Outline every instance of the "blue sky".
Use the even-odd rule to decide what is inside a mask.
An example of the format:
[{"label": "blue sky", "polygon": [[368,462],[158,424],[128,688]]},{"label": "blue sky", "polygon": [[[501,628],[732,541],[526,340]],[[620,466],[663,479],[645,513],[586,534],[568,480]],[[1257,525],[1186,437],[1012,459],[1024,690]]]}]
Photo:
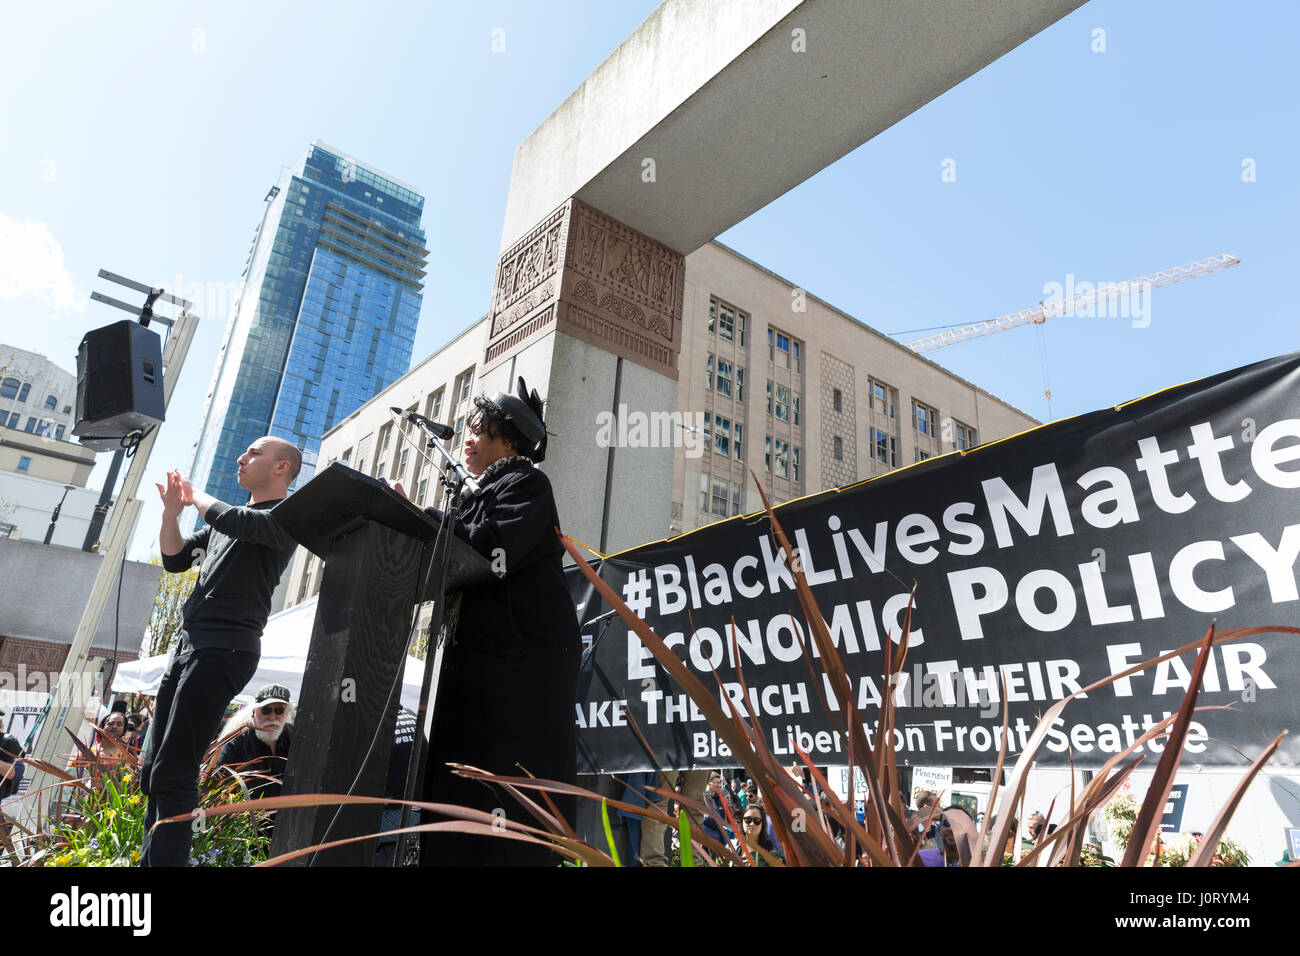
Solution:
[{"label": "blue sky", "polygon": [[[1297,348],[1294,295],[1297,255],[1300,4],[1094,0],[721,236],[726,244],[885,333],[993,318],[1038,303],[1047,283],[1118,281],[1223,251],[1242,257],[1239,268],[1153,292],[1149,328],[1122,318],[1066,318],[933,353],[936,360],[1042,420],[1076,414]],[[203,320],[148,470],[188,469],[213,360],[265,192],[317,137],[423,190],[432,258],[414,360],[420,360],[487,309],[514,149],[657,5],[649,0],[539,3],[65,3],[12,8],[0,51],[0,342],[42,352],[71,371],[81,334],[121,315],[86,301],[100,267],[196,295]],[[131,556],[155,550],[158,512],[150,489]],[[491,49],[497,29],[504,30],[505,51]]]}]

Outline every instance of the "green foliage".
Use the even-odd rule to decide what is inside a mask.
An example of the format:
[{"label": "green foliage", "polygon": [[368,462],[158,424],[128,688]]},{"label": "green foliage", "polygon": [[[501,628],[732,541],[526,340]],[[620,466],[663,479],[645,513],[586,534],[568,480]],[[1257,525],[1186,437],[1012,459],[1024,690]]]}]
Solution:
[{"label": "green foliage", "polygon": [[1120,849],[1127,847],[1138,812],[1138,805],[1126,783],[1121,792],[1103,807],[1103,816],[1107,823],[1110,832]]},{"label": "green foliage", "polygon": [[[154,656],[167,652],[183,624],[183,608],[198,580],[199,568],[195,566],[179,574],[164,573],[160,580],[146,632],[145,644],[146,656]],[[156,556],[149,558],[149,564],[160,565],[161,559]]]},{"label": "green foliage", "polygon": [[[139,766],[142,755],[136,748],[104,745],[94,751],[85,750],[69,764],[69,771],[83,775],[60,785],[63,804],[60,820],[38,838],[40,850],[31,856],[28,866],[132,866],[139,862],[147,799],[140,789]],[[257,812],[201,817],[192,826],[191,865],[216,866],[245,866],[267,859],[271,839],[264,833],[266,814]],[[201,812],[244,802],[248,797],[238,777],[223,769],[214,769],[208,764],[198,779]]]},{"label": "green foliage", "polygon": [[691,830],[689,818],[684,809],[679,814],[679,833],[680,837],[679,854],[680,865],[684,867],[694,867],[694,861],[690,836]]},{"label": "green foliage", "polygon": [[[129,866],[137,864],[144,831],[144,820],[147,798],[140,792],[138,771],[131,765],[121,765],[91,778],[88,792],[79,788],[64,812],[63,820],[53,828],[51,845],[36,864],[47,866]],[[213,818],[210,822],[200,820],[194,828],[190,864],[206,866],[246,866],[266,859],[270,840],[259,832],[261,814],[232,814]],[[208,809],[245,800],[237,780],[209,773],[200,783],[200,807]]]},{"label": "green foliage", "polygon": [[615,841],[612,830],[608,812],[608,800],[603,800],[601,807],[602,819],[604,831],[610,851],[610,855],[616,868],[621,865]]},{"label": "green foliage", "polygon": [[[1138,812],[1138,804],[1126,787],[1103,808],[1103,815],[1118,846],[1123,850],[1127,847]],[[1147,858],[1147,865],[1175,868],[1187,866],[1200,844],[1200,838],[1191,834],[1180,833],[1159,837],[1159,855],[1152,851]],[[1244,867],[1249,865],[1249,854],[1241,845],[1225,837],[1221,839],[1210,863],[1211,867]]]}]

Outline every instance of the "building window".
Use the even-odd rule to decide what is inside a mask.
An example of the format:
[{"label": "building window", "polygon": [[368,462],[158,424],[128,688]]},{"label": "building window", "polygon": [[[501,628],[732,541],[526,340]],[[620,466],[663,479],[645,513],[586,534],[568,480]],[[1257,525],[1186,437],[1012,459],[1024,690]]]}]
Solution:
[{"label": "building window", "polygon": [[793,394],[792,415],[792,422],[795,426],[799,426],[801,423],[800,412],[800,396],[797,392]]},{"label": "building window", "polygon": [[62,440],[65,432],[65,426],[61,424],[57,426],[55,436],[56,439]]},{"label": "building window", "polygon": [[457,419],[454,431],[453,442],[453,446],[459,445],[462,439],[464,430],[465,420],[464,416],[457,417]]},{"label": "building window", "polygon": [[714,453],[729,457],[730,453],[731,432],[732,420],[720,416],[712,417],[710,413],[705,412],[704,422],[706,430],[711,432],[712,438],[712,449]]},{"label": "building window", "polygon": [[791,392],[788,387],[776,385],[775,412],[775,419],[782,421],[789,421],[790,417],[790,408]]},{"label": "building window", "polygon": [[736,390],[735,397],[737,402],[744,402],[744,368],[737,365],[736,370],[735,384]]},{"label": "building window", "polygon": [[955,437],[956,443],[956,447],[963,450],[971,448],[978,444],[975,429],[953,419]]},{"label": "building window", "polygon": [[715,478],[712,483],[712,514],[723,516],[728,515],[729,497],[729,483]]},{"label": "building window", "polygon": [[874,457],[879,462],[894,468],[897,464],[896,443],[895,437],[877,429],[870,429]]},{"label": "building window", "polygon": [[442,411],[442,406],[445,389],[441,388],[431,395],[428,401],[426,416],[436,421],[438,421]]},{"label": "building window", "polygon": [[743,501],[742,497],[743,489],[742,485],[703,473],[701,478],[699,510],[701,514],[711,514],[721,517],[734,516],[742,513]]},{"label": "building window", "polygon": [[11,429],[17,429],[20,421],[20,412],[12,412],[7,423],[7,427]]},{"label": "building window", "polygon": [[53,395],[48,395],[45,401],[45,408],[52,410],[57,409],[57,398]]},{"label": "building window", "polygon": [[733,364],[718,357],[716,368],[717,372],[714,389],[717,393],[723,395],[730,397],[732,393]]},{"label": "building window", "polygon": [[833,439],[833,456],[835,460],[843,460],[843,442],[841,437],[835,436]]},{"label": "building window", "polygon": [[354,467],[357,471],[364,472],[366,469],[366,464],[373,441],[373,435],[366,435],[362,439],[358,446],[356,462]]},{"label": "building window", "polygon": [[409,457],[410,451],[409,447],[404,447],[401,452],[399,467],[396,476],[396,480],[400,481],[404,480],[409,462]]},{"label": "building window", "polygon": [[796,483],[800,481],[800,450],[799,446],[794,446],[791,450],[792,454],[792,480]]},{"label": "building window", "polygon": [[875,380],[870,380],[870,389],[872,410],[887,417],[892,419],[896,417],[897,390]]},{"label": "building window", "polygon": [[29,417],[24,430],[29,433],[34,433],[38,421],[33,417]]},{"label": "building window", "polygon": [[771,470],[776,477],[785,478],[790,477],[790,445],[786,442],[776,438],[772,439],[773,449]]},{"label": "building window", "polygon": [[349,464],[351,457],[352,453],[352,449],[350,448],[345,450],[340,460],[345,465]]},{"label": "building window", "polygon": [[474,369],[472,367],[461,374],[457,379],[457,403],[466,402],[470,396],[472,386]]},{"label": "building window", "polygon": [[838,389],[833,389],[832,400],[833,410],[838,413],[842,411],[842,392]]},{"label": "building window", "polygon": [[747,314],[726,303],[721,302],[715,298],[710,300],[708,329],[710,333],[716,333],[720,339],[737,343],[742,347],[747,346],[747,332],[748,318]]},{"label": "building window", "polygon": [[719,311],[718,322],[718,333],[720,338],[729,341],[734,341],[735,329],[735,315],[733,311],[724,305]]},{"label": "building window", "polygon": [[29,470],[32,458],[28,456],[20,456],[17,468],[18,471],[25,472]]},{"label": "building window", "polygon": [[734,427],[734,439],[733,443],[734,453],[734,457],[738,460],[743,460],[742,443],[743,436],[742,431],[743,427],[741,423],[737,422]]},{"label": "building window", "polygon": [[914,411],[913,422],[915,430],[921,434],[934,436],[937,420],[937,412],[932,408],[920,402],[913,400]]},{"label": "building window", "polygon": [[17,397],[17,401],[25,403],[31,388],[30,383],[24,383]]},{"label": "building window", "polygon": [[16,379],[6,377],[0,385],[0,398],[9,399],[15,399],[21,383]]},{"label": "building window", "polygon": [[706,387],[709,391],[714,389],[714,355],[708,352],[706,362]]},{"label": "building window", "polygon": [[916,448],[915,453],[915,461],[918,462],[926,460],[931,457],[930,453]]},{"label": "building window", "polygon": [[792,369],[797,373],[801,371],[801,347],[800,343],[781,330],[768,328],[769,360],[779,367]]}]

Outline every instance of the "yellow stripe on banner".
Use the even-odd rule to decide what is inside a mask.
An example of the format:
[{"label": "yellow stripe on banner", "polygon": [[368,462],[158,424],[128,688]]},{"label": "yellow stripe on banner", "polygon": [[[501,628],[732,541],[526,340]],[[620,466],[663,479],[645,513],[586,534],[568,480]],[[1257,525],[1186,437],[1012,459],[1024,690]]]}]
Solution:
[{"label": "yellow stripe on banner", "polygon": [[605,560],[607,556],[585,544],[577,539],[567,535],[564,536],[567,537],[576,544],[586,550],[600,558],[601,560]]},{"label": "yellow stripe on banner", "polygon": [[1148,400],[1169,391],[1180,388],[1203,381],[1205,377],[1198,379],[1191,380],[1175,385],[1168,386],[1144,396],[1114,406],[1114,410],[1119,411],[1124,409],[1131,405]]}]

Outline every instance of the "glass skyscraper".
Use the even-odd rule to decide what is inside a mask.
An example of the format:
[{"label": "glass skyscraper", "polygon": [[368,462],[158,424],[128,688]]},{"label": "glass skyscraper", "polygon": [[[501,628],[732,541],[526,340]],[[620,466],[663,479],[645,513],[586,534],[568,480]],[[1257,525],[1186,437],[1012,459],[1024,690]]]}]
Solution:
[{"label": "glass skyscraper", "polygon": [[323,434],[408,370],[421,304],[427,252],[421,220],[424,200],[413,188],[317,141],[310,146],[301,165],[267,195],[265,213],[253,240],[242,283],[217,360],[191,473],[194,484],[221,500],[242,505],[248,495],[237,484],[237,459],[254,440],[266,434],[284,437],[303,449],[303,467],[295,488],[313,476]]}]

